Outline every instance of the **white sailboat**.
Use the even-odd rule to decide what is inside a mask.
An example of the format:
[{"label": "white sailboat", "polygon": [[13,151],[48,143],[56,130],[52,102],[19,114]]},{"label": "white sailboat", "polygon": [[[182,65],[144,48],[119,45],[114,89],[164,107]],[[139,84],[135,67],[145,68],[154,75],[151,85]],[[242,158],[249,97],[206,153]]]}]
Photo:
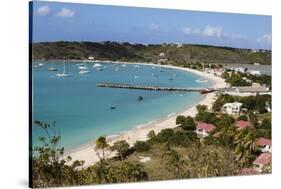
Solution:
[{"label": "white sailboat", "polygon": [[63,62],[63,72],[61,73],[57,73],[56,76],[59,77],[70,77],[70,75],[67,71],[66,73],[65,64],[65,62]]},{"label": "white sailboat", "polygon": [[81,70],[77,73],[82,74],[87,74],[91,72],[88,70]]}]

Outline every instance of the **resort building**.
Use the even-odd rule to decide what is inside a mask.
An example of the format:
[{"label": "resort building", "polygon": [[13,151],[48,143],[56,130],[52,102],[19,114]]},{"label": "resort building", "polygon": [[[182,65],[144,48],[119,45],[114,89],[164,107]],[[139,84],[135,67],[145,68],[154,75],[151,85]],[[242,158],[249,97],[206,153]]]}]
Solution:
[{"label": "resort building", "polygon": [[243,168],[239,171],[238,175],[253,175],[261,173],[260,172],[253,168]]},{"label": "resort building", "polygon": [[228,103],[224,104],[222,108],[222,112],[225,113],[233,115],[240,115],[241,109],[242,111],[242,106],[243,104],[239,102],[235,102],[233,103]]},{"label": "resort building", "polygon": [[264,138],[260,138],[258,141],[258,146],[259,146],[261,151],[264,152],[272,152],[271,148],[272,146],[272,141],[269,139]]},{"label": "resort building", "polygon": [[195,134],[201,135],[203,138],[210,135],[208,134],[216,128],[213,124],[203,123],[205,122],[201,122],[197,124],[195,132],[197,133]]},{"label": "resort building", "polygon": [[261,173],[263,172],[263,168],[264,166],[269,164],[271,163],[271,159],[272,157],[271,153],[262,153],[253,163],[256,170]]},{"label": "resort building", "polygon": [[256,96],[257,94],[262,95],[266,94],[271,95],[271,92],[269,88],[265,86],[248,86],[244,87],[238,87],[224,88],[219,90],[219,93],[224,94],[228,94],[234,96]]}]

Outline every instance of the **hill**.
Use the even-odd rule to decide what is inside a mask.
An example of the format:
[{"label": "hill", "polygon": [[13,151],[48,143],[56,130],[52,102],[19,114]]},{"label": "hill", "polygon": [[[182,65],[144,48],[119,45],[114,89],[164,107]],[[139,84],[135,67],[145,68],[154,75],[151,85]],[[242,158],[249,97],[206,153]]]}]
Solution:
[{"label": "hill", "polygon": [[182,45],[172,44],[154,44],[149,45],[125,43],[120,43],[107,41],[103,42],[76,42],[60,41],[56,42],[48,42],[32,43],[32,60],[46,60],[71,59],[84,60],[91,56],[99,60],[126,61],[164,63],[164,64],[168,63],[176,65],[183,65],[187,63],[229,63],[252,64],[256,62],[262,64],[271,64],[271,51],[265,50],[253,51],[250,49],[243,49],[202,45],[196,45],[186,44]]}]

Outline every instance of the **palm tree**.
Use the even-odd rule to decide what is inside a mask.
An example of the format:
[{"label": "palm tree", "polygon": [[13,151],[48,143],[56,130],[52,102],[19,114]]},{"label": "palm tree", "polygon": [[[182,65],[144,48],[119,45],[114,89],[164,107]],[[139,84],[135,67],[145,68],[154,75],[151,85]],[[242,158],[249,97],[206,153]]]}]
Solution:
[{"label": "palm tree", "polygon": [[250,162],[252,155],[256,152],[258,147],[257,144],[258,136],[256,130],[253,128],[247,128],[239,131],[235,137],[235,147],[236,161],[239,161],[242,166],[248,165]]},{"label": "palm tree", "polygon": [[107,141],[105,136],[100,136],[96,141],[95,149],[98,151],[101,150],[102,152],[102,159],[99,154],[100,153],[97,153],[100,159],[106,160],[105,159],[105,150],[109,148],[109,145]]}]

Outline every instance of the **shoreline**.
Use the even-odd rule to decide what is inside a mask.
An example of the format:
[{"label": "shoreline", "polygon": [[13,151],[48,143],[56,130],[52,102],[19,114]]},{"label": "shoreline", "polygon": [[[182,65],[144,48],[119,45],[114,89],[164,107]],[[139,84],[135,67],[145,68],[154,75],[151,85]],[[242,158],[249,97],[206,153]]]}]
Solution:
[{"label": "shoreline", "polygon": [[[204,94],[204,98],[190,107],[184,108],[186,109],[182,111],[168,116],[166,116],[158,120],[154,120],[144,124],[134,126],[131,130],[120,132],[119,134],[107,136],[110,145],[119,140],[125,140],[132,146],[137,140],[144,141],[147,139],[147,133],[153,129],[156,133],[160,132],[162,129],[171,128],[177,127],[175,119],[179,115],[190,116],[194,117],[196,113],[196,105],[200,104],[207,105],[209,109],[213,103],[215,97],[215,93],[208,93]],[[168,68],[191,72],[203,78],[211,81],[211,87],[215,88],[224,87],[227,85],[222,78],[201,71],[188,68],[178,67],[170,65],[161,65],[150,63],[141,63],[123,62],[105,61],[107,62],[99,61],[90,61],[93,63],[108,63],[125,64],[146,65],[150,66]],[[94,149],[95,147],[94,140],[85,144],[70,150],[66,151],[64,157],[69,156],[73,157],[71,162],[77,160],[81,160],[85,161],[83,167],[87,167],[99,161],[99,158]],[[108,152],[108,157],[112,157],[116,154]]]}]

